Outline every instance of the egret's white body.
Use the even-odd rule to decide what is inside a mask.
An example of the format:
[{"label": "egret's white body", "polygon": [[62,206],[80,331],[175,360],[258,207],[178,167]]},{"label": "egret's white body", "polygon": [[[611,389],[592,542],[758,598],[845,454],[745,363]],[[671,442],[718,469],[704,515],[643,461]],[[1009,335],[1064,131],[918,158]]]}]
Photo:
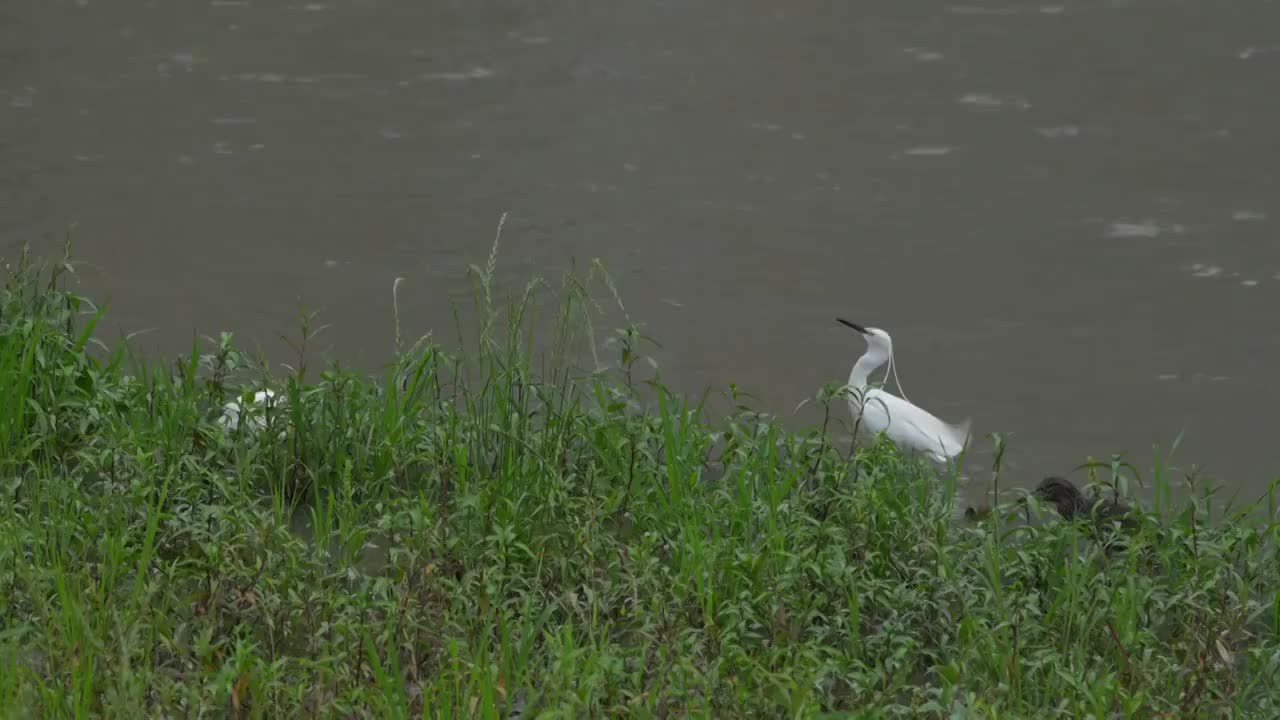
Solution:
[{"label": "egret's white body", "polygon": [[248,414],[247,423],[255,431],[262,431],[267,426],[266,409],[283,403],[275,400],[275,393],[269,389],[256,392],[249,407],[245,407],[239,399],[226,403],[218,422],[229,431],[234,431],[239,427],[242,416]]},{"label": "egret's white body", "polygon": [[869,384],[870,374],[893,359],[892,341],[888,333],[876,328],[865,328],[841,319],[841,322],[863,334],[868,346],[867,352],[859,358],[852,368],[848,381],[849,405],[859,434],[871,436],[884,432],[901,450],[911,453],[924,453],[935,462],[942,463],[954,458],[962,452],[968,440],[970,422],[966,420],[958,425],[949,424],[911,402]]}]

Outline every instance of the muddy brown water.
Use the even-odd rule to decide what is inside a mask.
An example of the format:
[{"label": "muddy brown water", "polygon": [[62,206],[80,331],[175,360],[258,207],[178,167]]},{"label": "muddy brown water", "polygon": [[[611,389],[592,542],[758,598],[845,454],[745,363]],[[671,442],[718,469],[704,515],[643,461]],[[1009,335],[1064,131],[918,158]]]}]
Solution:
[{"label": "muddy brown water", "polygon": [[[54,253],[72,225],[84,293],[109,302],[113,332],[156,328],[141,341],[154,352],[186,351],[194,334],[233,328],[246,343],[287,358],[277,333],[295,329],[299,299],[334,326],[323,338],[336,357],[376,367],[392,348],[391,282],[402,275],[401,313],[406,334],[451,328],[449,300],[466,294],[465,267],[485,260],[498,216],[509,211],[498,272],[511,287],[598,256],[615,273],[629,310],[665,345],[659,354],[666,377],[689,391],[735,383],[784,416],[823,382],[842,379],[863,343],[832,320],[838,314],[892,332],[907,395],[947,420],[972,416],[976,433],[1012,432],[1008,478],[1023,485],[1119,450],[1148,467],[1153,446],[1186,434],[1178,454],[1254,498],[1280,470],[1275,446],[1280,344],[1280,3],[1255,0],[984,2],[809,3],[629,1],[451,2],[215,0],[208,2],[14,0],[0,7],[0,253],[10,259],[24,242]],[[792,422],[816,422],[807,409]]]}]

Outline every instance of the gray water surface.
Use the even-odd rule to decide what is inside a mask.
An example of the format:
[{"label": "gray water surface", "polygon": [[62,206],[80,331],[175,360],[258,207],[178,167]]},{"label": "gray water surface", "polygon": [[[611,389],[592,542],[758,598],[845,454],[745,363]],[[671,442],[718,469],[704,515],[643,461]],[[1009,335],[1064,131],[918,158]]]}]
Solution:
[{"label": "gray water surface", "polygon": [[1022,484],[1120,450],[1147,467],[1152,448],[1186,432],[1178,459],[1204,467],[1254,498],[1280,470],[1274,451],[1280,356],[1280,3],[1257,0],[809,3],[647,0],[214,2],[16,0],[0,8],[0,254],[10,259],[25,241],[53,253],[71,225],[85,293],[105,301],[120,332],[157,328],[145,341],[161,353],[187,350],[194,334],[229,329],[271,353],[288,353],[276,334],[296,327],[298,299],[334,325],[324,338],[339,357],[376,366],[392,348],[391,281],[402,275],[401,314],[407,335],[452,327],[448,301],[466,291],[465,267],[485,260],[499,215],[509,211],[499,269],[513,287],[599,256],[616,275],[629,311],[663,342],[663,374],[689,391],[737,383],[783,416],[824,382],[843,379],[864,343],[832,320],[838,314],[893,333],[903,385],[911,399],[950,421],[972,416],[976,433],[1013,432],[1010,476]]}]

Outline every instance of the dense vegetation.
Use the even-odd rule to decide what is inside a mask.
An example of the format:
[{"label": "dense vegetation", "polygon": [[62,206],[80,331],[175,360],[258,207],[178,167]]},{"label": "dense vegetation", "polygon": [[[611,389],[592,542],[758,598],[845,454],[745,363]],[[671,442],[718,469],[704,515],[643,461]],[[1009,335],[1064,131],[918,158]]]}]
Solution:
[{"label": "dense vegetation", "polygon": [[[13,269],[0,300],[0,706],[9,716],[222,717],[779,717],[841,712],[870,717],[1280,716],[1280,567],[1271,505],[1224,512],[1208,489],[1181,494],[1166,470],[1145,479],[1158,501],[1123,545],[1099,543],[1096,528],[1043,513],[1043,522],[1020,526],[998,512],[976,525],[954,521],[955,482],[879,443],[850,454],[843,399],[825,387],[814,401],[830,404],[829,427],[798,434],[745,407],[721,419],[663,388],[643,361],[643,337],[627,322],[600,351],[621,362],[606,370],[595,352],[590,277],[547,288],[537,282],[506,303],[492,300],[492,261],[476,273],[476,333],[453,353],[427,339],[406,348],[379,379],[337,368],[307,369],[308,320],[291,370],[276,376],[222,337],[169,364],[150,364],[92,339],[98,311],[61,287],[66,270]],[[220,421],[223,405],[267,386],[278,394],[266,405],[248,405],[235,427]]]}]

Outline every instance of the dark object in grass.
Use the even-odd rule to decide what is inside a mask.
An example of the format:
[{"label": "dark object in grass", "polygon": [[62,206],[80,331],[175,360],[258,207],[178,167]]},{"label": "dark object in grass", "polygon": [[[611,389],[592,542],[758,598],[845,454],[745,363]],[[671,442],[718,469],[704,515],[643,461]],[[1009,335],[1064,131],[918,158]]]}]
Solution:
[{"label": "dark object in grass", "polygon": [[[964,519],[968,522],[973,523],[984,522],[988,520],[995,514],[996,508],[989,504],[984,503],[974,506],[967,506],[964,512]],[[1006,507],[1003,511],[1007,516],[1008,510]]]},{"label": "dark object in grass", "polygon": [[1130,530],[1136,528],[1136,521],[1129,506],[1116,499],[1087,498],[1074,484],[1061,477],[1051,476],[1041,481],[1033,493],[1036,497],[1054,506],[1060,516],[1067,520],[1090,519],[1099,524],[1109,524],[1113,521],[1119,521],[1124,528]]}]

